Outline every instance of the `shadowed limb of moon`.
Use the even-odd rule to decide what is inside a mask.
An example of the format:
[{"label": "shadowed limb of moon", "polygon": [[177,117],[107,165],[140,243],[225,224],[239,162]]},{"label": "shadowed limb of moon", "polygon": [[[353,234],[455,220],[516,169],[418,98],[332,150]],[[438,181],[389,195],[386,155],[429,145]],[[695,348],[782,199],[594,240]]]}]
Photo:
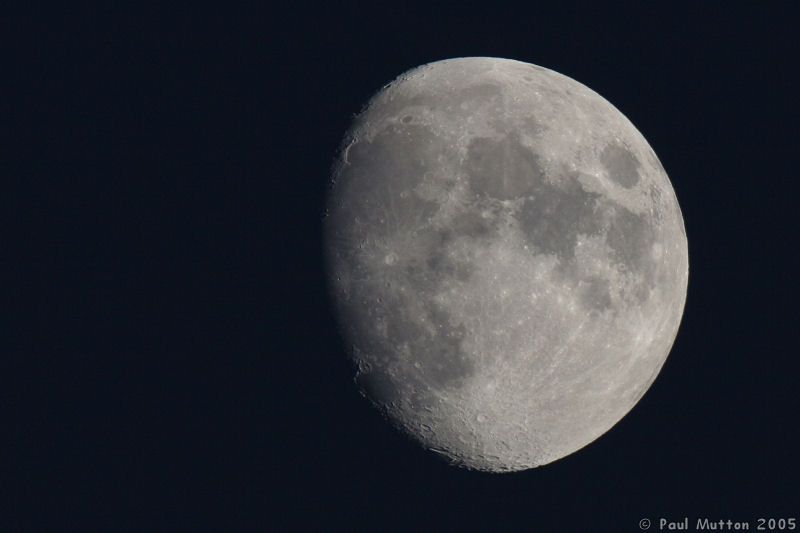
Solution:
[{"label": "shadowed limb of moon", "polygon": [[582,84],[550,70],[517,61],[493,58],[463,58],[435,62],[410,71],[382,89],[359,116],[345,138],[335,169],[324,230],[330,285],[341,326],[357,368],[357,384],[391,421],[428,448],[464,467],[495,472],[520,470],[543,465],[574,452],[604,434],[632,408],[653,382],[672,347],[683,311],[688,279],[687,242],[680,209],[667,175],[646,140],[616,108]]}]

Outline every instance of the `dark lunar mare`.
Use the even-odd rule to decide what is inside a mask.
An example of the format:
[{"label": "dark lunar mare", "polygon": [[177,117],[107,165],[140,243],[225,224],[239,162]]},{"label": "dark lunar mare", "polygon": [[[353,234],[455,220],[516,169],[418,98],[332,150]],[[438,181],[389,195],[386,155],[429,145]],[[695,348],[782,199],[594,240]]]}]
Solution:
[{"label": "dark lunar mare", "polygon": [[[382,407],[402,400],[423,405],[430,400],[419,391],[454,388],[473,372],[474,363],[460,349],[465,332],[463,325],[453,324],[446,310],[434,302],[415,298],[414,294],[433,292],[443,278],[454,277],[465,281],[470,275],[471,265],[454,261],[441,252],[443,247],[459,233],[480,234],[488,230],[481,220],[467,213],[457,218],[451,228],[436,228],[426,223],[438,210],[438,204],[421,199],[414,191],[427,173],[435,170],[436,156],[446,148],[427,128],[411,124],[389,127],[371,140],[360,139],[342,153],[331,194],[331,204],[325,224],[326,255],[332,272],[349,272],[350,279],[333,279],[331,284],[344,336],[354,348],[353,357],[359,369],[357,381],[369,397]],[[414,241],[398,254],[390,250],[390,242],[411,231]],[[431,328],[421,327],[419,315],[411,316],[409,309],[419,312]],[[386,264],[386,255],[395,253],[395,264]],[[399,361],[406,353],[411,361]]]}]

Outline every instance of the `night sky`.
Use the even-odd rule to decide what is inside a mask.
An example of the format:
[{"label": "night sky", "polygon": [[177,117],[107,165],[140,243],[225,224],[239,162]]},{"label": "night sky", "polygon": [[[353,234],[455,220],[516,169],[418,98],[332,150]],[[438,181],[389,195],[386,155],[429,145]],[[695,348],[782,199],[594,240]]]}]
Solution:
[{"label": "night sky", "polygon": [[[3,454],[0,463],[0,531],[291,531],[312,528],[321,531],[638,531],[640,519],[688,519],[737,520],[800,517],[796,250],[798,123],[796,18],[788,2],[741,8],[718,2],[611,8],[484,3],[364,5],[330,3],[266,7],[86,8],[8,15],[0,29],[2,172],[0,379]],[[393,430],[359,394],[327,300],[320,228],[332,161],[349,122],[374,92],[406,70],[431,61],[462,56],[505,57],[548,67],[588,85],[622,111],[648,140],[670,177],[683,212],[689,243],[689,288],[685,313],[673,350],[651,390],[621,422],[590,446],[548,466],[513,474],[486,474],[453,468]]]}]

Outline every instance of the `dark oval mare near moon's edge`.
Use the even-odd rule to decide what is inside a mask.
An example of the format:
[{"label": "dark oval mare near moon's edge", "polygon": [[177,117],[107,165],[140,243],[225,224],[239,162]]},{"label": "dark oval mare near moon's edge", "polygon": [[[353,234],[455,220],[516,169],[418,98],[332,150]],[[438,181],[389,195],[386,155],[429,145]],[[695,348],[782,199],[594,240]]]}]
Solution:
[{"label": "dark oval mare near moon's edge", "polygon": [[653,151],[627,119],[609,103],[578,82],[547,69],[515,61],[492,58],[463,58],[437,62],[413,69],[382,89],[359,115],[345,139],[334,170],[324,227],[327,267],[339,321],[357,369],[356,380],[364,394],[404,431],[458,466],[494,472],[513,471],[542,465],[574,452],[603,434],[628,412],[650,386],[672,346],[682,316],[688,277],[688,250],[682,216],[670,182]]}]

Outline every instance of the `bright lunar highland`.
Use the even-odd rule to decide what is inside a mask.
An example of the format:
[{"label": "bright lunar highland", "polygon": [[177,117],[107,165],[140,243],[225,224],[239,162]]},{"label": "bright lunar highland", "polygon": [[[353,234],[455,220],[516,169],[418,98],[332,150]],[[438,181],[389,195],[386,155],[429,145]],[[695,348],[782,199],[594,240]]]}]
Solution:
[{"label": "bright lunar highland", "polygon": [[593,442],[627,414],[654,381],[674,342],[684,308],[688,276],[687,240],[681,213],[672,185],[654,152],[636,128],[614,106],[587,87],[552,70],[513,60],[477,57],[439,61],[408,71],[378,92],[358,116],[343,143],[335,165],[324,225],[327,271],[341,329],[357,369],[356,381],[363,392],[391,421],[429,449],[462,467],[497,472],[527,469],[555,461]]}]

